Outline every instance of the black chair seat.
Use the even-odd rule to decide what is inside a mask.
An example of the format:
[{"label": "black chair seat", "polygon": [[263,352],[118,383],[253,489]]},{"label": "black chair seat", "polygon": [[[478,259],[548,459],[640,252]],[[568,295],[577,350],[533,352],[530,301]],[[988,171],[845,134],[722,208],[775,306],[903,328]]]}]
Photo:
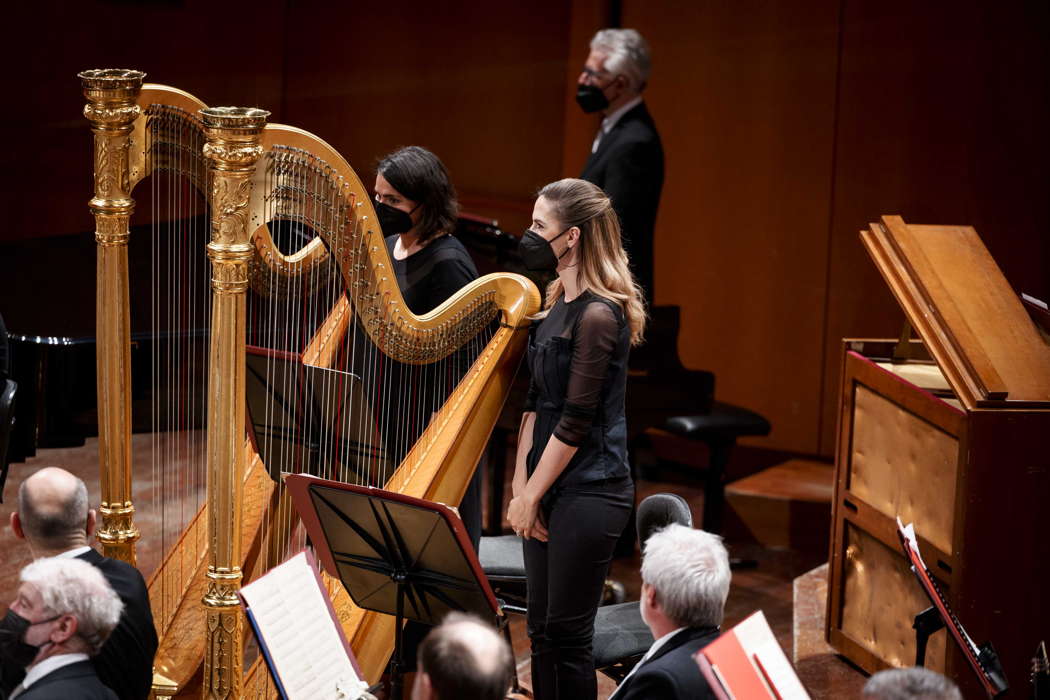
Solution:
[{"label": "black chair seat", "polygon": [[594,665],[604,673],[617,680],[621,680],[645,653],[655,640],[642,618],[638,601],[600,607],[597,612],[593,645]]},{"label": "black chair seat", "polygon": [[705,501],[702,528],[713,533],[721,533],[724,504],[724,485],[725,473],[731,452],[740,436],[767,436],[771,429],[769,421],[762,416],[750,410],[718,401],[712,401],[710,413],[676,416],[665,421],[664,427],[668,432],[708,444],[710,457],[705,480]]},{"label": "black chair seat", "polygon": [[718,401],[713,401],[710,413],[698,415],[686,415],[669,418],[663,427],[669,432],[691,439],[704,441],[714,439],[727,439],[732,440],[744,436],[767,435],[771,428],[769,421],[759,414],[744,408]]},{"label": "black chair seat", "polygon": [[522,545],[522,539],[516,535],[504,535],[500,536],[482,537],[479,549],[479,560],[484,571],[489,578],[495,580],[525,580],[525,570]]}]

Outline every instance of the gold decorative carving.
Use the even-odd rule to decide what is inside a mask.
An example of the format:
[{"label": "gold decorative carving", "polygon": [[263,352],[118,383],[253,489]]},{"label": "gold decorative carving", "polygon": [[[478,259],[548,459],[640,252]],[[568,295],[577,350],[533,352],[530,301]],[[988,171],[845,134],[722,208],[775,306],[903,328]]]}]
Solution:
[{"label": "gold decorative carving", "polygon": [[240,698],[243,678],[242,616],[236,594],[241,581],[244,453],[238,448],[244,441],[245,407],[245,300],[248,263],[252,254],[248,228],[253,170],[262,152],[259,139],[269,113],[258,109],[211,108],[200,110],[208,141],[203,150],[210,163],[212,238],[207,247],[212,264],[212,309],[207,442],[208,468],[208,525],[209,561],[206,591],[202,600],[206,612],[208,641],[205,647],[204,698]]},{"label": "gold decorative carving", "polygon": [[121,104],[113,106],[105,104],[91,103],[84,106],[84,116],[94,124],[114,128],[124,127],[128,125],[141,115],[142,111],[138,104]]},{"label": "gold decorative carving", "polygon": [[96,226],[95,239],[98,245],[105,247],[114,246],[126,246],[129,238],[129,216],[122,214],[114,215],[99,213],[96,216]]},{"label": "gold decorative carving", "polygon": [[242,616],[238,607],[229,609],[208,609],[207,616],[208,642],[205,656],[203,697],[212,700],[237,699],[241,698],[242,678]]},{"label": "gold decorative carving", "polygon": [[97,365],[101,502],[102,525],[96,534],[105,555],[135,564],[135,544],[140,534],[133,521],[134,509],[131,499],[130,339],[127,248],[129,221],[135,203],[130,197],[129,150],[131,130],[142,112],[137,102],[145,74],[139,71],[120,69],[89,70],[79,74],[86,103],[83,112],[94,132],[94,196],[88,205],[96,220],[97,261],[96,265]]},{"label": "gold decorative carving", "polygon": [[204,145],[203,151],[205,156],[222,164],[237,165],[252,165],[263,155],[262,147],[256,144],[234,143],[215,143],[209,142]]}]

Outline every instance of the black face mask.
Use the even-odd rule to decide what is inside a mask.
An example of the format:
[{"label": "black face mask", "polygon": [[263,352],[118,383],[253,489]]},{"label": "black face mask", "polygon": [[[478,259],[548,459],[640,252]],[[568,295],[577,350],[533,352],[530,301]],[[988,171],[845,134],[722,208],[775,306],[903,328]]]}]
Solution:
[{"label": "black face mask", "polygon": [[4,660],[21,668],[26,668],[36,657],[39,651],[39,647],[28,644],[24,640],[25,633],[31,626],[52,621],[62,616],[57,616],[36,622],[32,622],[9,609],[6,615],[0,623],[0,655]]},{"label": "black face mask", "polygon": [[588,114],[600,111],[606,109],[610,104],[602,89],[596,85],[582,84],[577,87],[576,100],[581,109]]},{"label": "black face mask", "polygon": [[569,251],[567,247],[560,257],[554,254],[552,243],[571,229],[566,229],[549,242],[537,233],[530,229],[525,232],[518,245],[518,252],[526,268],[533,271],[542,271],[551,272],[556,270],[558,262]]},{"label": "black face mask", "polygon": [[414,226],[410,214],[404,211],[378,201],[374,201],[374,204],[378,220],[385,236],[396,235],[406,233]]}]

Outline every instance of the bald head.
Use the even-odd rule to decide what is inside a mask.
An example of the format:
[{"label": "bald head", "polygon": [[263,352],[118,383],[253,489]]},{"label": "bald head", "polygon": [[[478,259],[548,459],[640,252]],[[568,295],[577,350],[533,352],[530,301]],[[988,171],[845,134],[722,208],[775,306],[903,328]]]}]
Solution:
[{"label": "bald head", "polygon": [[502,700],[509,686],[513,667],[513,658],[508,645],[495,629],[475,617],[458,613],[451,613],[440,626],[434,629],[421,644],[418,655],[421,675],[426,674],[429,693],[414,693],[412,697],[434,697],[445,699],[470,697],[482,700]]},{"label": "bald head", "polygon": [[19,529],[35,552],[55,553],[85,544],[89,526],[88,494],[84,482],[69,472],[57,467],[48,467],[38,471],[25,480],[19,488],[16,533]]}]

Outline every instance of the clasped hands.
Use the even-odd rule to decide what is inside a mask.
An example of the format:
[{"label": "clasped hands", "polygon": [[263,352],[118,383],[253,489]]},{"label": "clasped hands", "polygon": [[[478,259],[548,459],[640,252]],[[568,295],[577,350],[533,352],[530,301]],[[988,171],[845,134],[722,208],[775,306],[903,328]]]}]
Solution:
[{"label": "clasped hands", "polygon": [[524,494],[512,498],[508,507],[507,517],[514,532],[525,539],[534,538],[545,543],[548,539],[548,531],[542,521],[539,510],[539,500],[531,498]]}]

